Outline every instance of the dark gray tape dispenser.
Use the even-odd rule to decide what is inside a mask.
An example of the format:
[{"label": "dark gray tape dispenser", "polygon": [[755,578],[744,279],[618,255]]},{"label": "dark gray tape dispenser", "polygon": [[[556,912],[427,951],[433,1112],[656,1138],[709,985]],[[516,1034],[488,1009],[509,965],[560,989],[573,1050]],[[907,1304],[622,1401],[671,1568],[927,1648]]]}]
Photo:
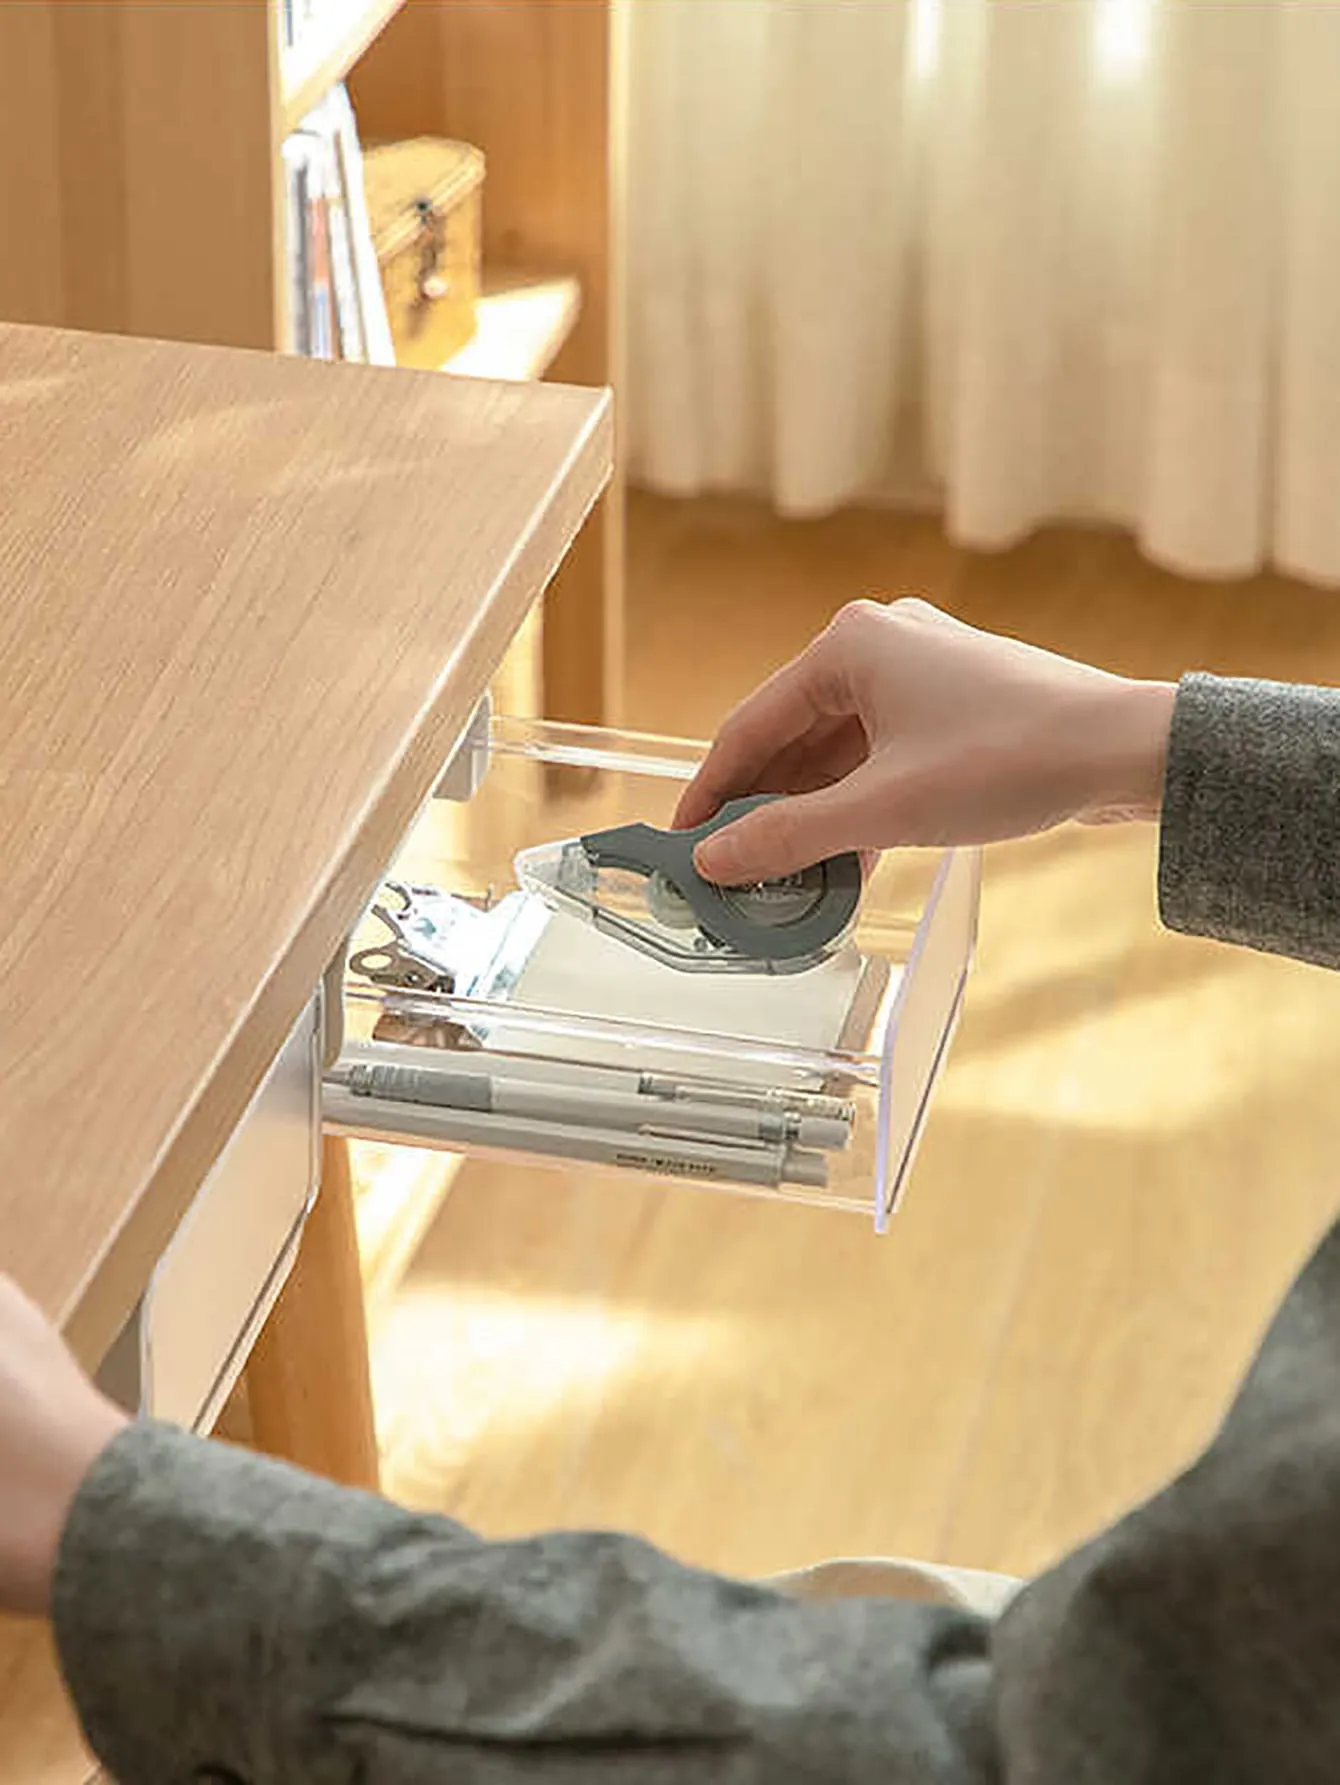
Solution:
[{"label": "dark gray tape dispenser", "polygon": [[698,842],[778,795],[762,794],[728,801],[710,821],[686,830],[659,830],[640,821],[585,835],[579,841],[593,867],[625,870],[642,874],[680,898],[703,933],[718,944],[757,961],[797,962],[823,958],[853,923],[859,906],[863,879],[859,855],[844,852],[784,878],[740,887],[721,887],[703,878],[694,866],[693,852]]}]

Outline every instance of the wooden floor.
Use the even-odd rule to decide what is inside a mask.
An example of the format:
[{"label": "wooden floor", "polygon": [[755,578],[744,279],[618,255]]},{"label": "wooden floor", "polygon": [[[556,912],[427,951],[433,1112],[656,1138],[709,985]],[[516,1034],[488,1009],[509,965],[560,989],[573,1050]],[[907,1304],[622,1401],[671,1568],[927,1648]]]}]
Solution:
[{"label": "wooden floor", "polygon": [[[1273,1305],[1335,1204],[1340,1136],[1340,979],[1159,932],[1154,915],[1152,832],[1062,833],[989,852],[979,959],[964,1021],[904,1209],[884,1240],[858,1218],[467,1162],[399,1294],[376,1323],[375,1372],[389,1488],[499,1534],[553,1524],[629,1526],[693,1561],[751,1574],[838,1553],[906,1553],[1017,1572],[1034,1569],[1145,1493],[1189,1457],[1210,1431]],[[730,704],[852,595],[920,590],[964,617],[1129,671],[1172,676],[1189,666],[1340,682],[1340,599],[1269,579],[1225,589],[1186,585],[1149,567],[1113,536],[1057,533],[990,561],[955,552],[929,521],[874,514],[786,526],[747,506],[642,500],[632,509],[629,721],[647,729],[706,735]]]}]

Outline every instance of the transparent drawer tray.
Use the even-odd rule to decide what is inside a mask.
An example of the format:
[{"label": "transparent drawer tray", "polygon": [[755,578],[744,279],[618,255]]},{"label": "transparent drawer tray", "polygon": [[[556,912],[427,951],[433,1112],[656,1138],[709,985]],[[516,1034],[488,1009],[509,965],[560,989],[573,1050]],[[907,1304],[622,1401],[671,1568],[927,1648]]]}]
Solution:
[{"label": "transparent drawer tray", "polygon": [[959,1013],[975,935],[980,874],[978,852],[895,852],[883,857],[868,883],[855,929],[839,952],[819,966],[794,974],[688,973],[651,958],[518,890],[512,862],[520,850],[633,820],[668,825],[678,796],[706,749],[700,743],[494,717],[471,772],[454,778],[473,798],[434,800],[397,864],[399,881],[463,900],[463,938],[452,954],[449,992],[378,983],[375,974],[395,969],[377,950],[389,931],[371,915],[353,938],[346,981],[344,1048],[322,1097],[326,1129],[353,1136],[641,1175],[871,1214],[881,1231],[903,1192],[935,1084]]}]

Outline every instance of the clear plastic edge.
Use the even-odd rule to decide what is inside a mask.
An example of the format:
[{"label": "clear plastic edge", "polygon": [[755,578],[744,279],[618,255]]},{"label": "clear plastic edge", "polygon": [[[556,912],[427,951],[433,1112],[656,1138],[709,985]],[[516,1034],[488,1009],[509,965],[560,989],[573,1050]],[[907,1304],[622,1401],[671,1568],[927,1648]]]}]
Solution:
[{"label": "clear plastic edge", "polygon": [[[651,1037],[663,1051],[683,1054],[687,1061],[719,1062],[726,1050],[734,1057],[756,1064],[814,1074],[845,1077],[875,1089],[880,1085],[880,1055],[870,1052],[802,1048],[789,1043],[769,1043],[754,1037],[661,1028],[615,1018],[588,1016],[534,1006],[466,998],[451,994],[383,987],[356,979],[346,980],[345,1000],[404,1018],[461,1024],[506,1022],[512,1029],[527,1029],[560,1042],[564,1039],[597,1040],[627,1047],[633,1054]],[[719,1071],[704,1070],[703,1077],[720,1077]]]},{"label": "clear plastic edge", "polygon": [[[810,1190],[791,1184],[758,1188],[735,1179],[724,1185],[681,1176],[671,1176],[649,1171],[638,1171],[638,1177],[669,1189],[722,1194],[773,1203],[783,1202],[845,1214],[870,1215],[869,1199],[847,1197],[827,1191]],[[572,1168],[572,1162],[559,1157],[544,1157],[524,1148],[473,1141],[441,1146],[437,1149],[464,1157],[511,1161],[533,1168],[559,1171]],[[342,1138],[385,1143],[386,1129],[373,1120],[366,1124],[337,1119],[327,1119],[326,1132]],[[629,1175],[627,1167],[581,1161],[581,1172],[603,1182],[625,1183]],[[437,1143],[421,1137],[412,1141],[401,1138],[398,1143],[432,1149]]]},{"label": "clear plastic edge", "polygon": [[[976,943],[981,877],[981,849],[973,848],[948,851],[938,870],[904,972],[889,1011],[879,1061],[880,1080],[874,1212],[875,1232],[883,1234],[900,1200],[915,1160],[930,1104],[957,1027]],[[934,1040],[917,1061],[913,1005],[918,996],[930,998],[928,1027]],[[892,1139],[908,1106],[905,1140],[895,1149]],[[947,959],[936,962],[935,955],[942,949]]]},{"label": "clear plastic edge", "polygon": [[524,758],[552,766],[594,769],[607,773],[628,773],[662,779],[690,780],[710,747],[705,741],[587,726],[565,722],[493,714],[488,735],[490,756]]}]

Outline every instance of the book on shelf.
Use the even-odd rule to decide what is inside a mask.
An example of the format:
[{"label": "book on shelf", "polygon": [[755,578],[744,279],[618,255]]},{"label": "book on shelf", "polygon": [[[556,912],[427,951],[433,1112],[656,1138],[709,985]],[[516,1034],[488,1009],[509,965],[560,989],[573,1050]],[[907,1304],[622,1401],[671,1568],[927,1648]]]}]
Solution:
[{"label": "book on shelf", "polygon": [[[312,110],[284,144],[288,267],[291,320],[289,346],[293,352],[317,358],[357,360],[393,366],[395,356],[364,193],[362,154],[353,110],[344,87],[338,85]],[[296,10],[304,0],[292,0]]]},{"label": "book on shelf", "polygon": [[307,298],[309,285],[307,224],[311,139],[296,132],[284,142],[282,151],[285,181],[285,236],[288,280],[289,350],[304,357],[311,353]]},{"label": "book on shelf", "polygon": [[336,358],[335,325],[329,220],[328,163],[327,145],[319,139],[314,147],[307,219],[309,231],[309,305],[310,333],[309,350],[312,357],[329,360]]},{"label": "book on shelf", "polygon": [[336,326],[338,357],[349,360],[365,360],[367,356],[363,336],[362,307],[358,300],[357,270],[354,263],[340,158],[336,141],[323,144],[326,208],[334,316]]}]

